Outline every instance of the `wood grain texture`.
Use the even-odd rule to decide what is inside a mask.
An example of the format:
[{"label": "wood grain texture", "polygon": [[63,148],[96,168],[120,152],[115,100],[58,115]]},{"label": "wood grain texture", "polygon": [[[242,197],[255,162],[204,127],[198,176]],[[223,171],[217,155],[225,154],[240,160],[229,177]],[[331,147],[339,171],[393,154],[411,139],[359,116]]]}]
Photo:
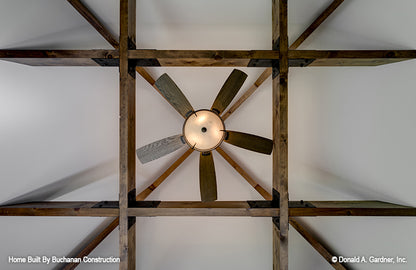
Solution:
[{"label": "wood grain texture", "polygon": [[247,77],[247,74],[239,70],[234,69],[227,79],[218,93],[210,110],[214,110],[220,114],[224,111],[234,98],[240,89]]},{"label": "wood grain texture", "polygon": [[4,206],[0,206],[0,216],[82,216],[105,217],[113,217],[119,215],[119,208],[94,208],[92,207],[98,203],[97,201],[89,202],[68,202],[42,202],[28,203]]},{"label": "wood grain texture", "polygon": [[175,109],[175,110],[185,118],[190,112],[194,111],[193,107],[180,89],[172,79],[165,73],[156,80],[155,85],[159,90],[160,92],[168,101]]},{"label": "wood grain texture", "polygon": [[278,59],[278,55],[274,52],[265,50],[189,50],[141,50],[129,51],[129,58],[137,60],[138,66],[156,66],[221,66],[225,67],[226,66],[245,67],[249,66],[251,60],[265,60]]},{"label": "wood grain texture", "polygon": [[322,66],[377,66],[382,65],[414,59],[416,58],[416,50],[289,50],[289,58],[313,59],[317,59],[307,67]]},{"label": "wood grain texture", "polygon": [[[190,201],[167,201],[165,202],[157,202],[155,208],[133,206],[129,208],[128,214],[136,216],[170,216],[179,215],[183,216],[202,215],[207,216],[211,215],[216,216],[257,216],[270,217],[279,215],[279,208],[274,208],[271,202],[266,206],[258,207],[251,206],[247,201],[218,201],[212,202]],[[416,208],[383,202],[377,201],[308,201],[307,203],[297,202],[290,202],[289,214],[291,217],[302,216],[409,216],[416,217]],[[102,208],[93,206],[100,202],[94,201],[86,202],[44,202],[32,203],[4,206],[0,206],[0,216],[77,216],[116,217],[119,213],[119,209],[115,207]],[[309,207],[298,207],[301,205],[309,205]]]},{"label": "wood grain texture", "polygon": [[0,50],[0,60],[33,66],[100,66],[94,59],[101,59],[105,60],[110,59],[117,59],[119,56],[118,51],[112,50]]},{"label": "wood grain texture", "polygon": [[305,59],[337,59],[335,58],[344,59],[401,59],[412,59],[416,58],[416,50],[289,50],[289,58],[294,59],[298,58]]},{"label": "wood grain texture", "polygon": [[344,265],[338,262],[333,263],[331,259],[334,255],[334,253],[330,252],[328,248],[324,245],[323,246],[322,241],[318,241],[316,236],[314,235],[302,225],[299,221],[294,218],[290,218],[290,225],[294,228],[302,235],[304,239],[306,239],[317,252],[335,269],[340,270],[347,270],[348,268]]},{"label": "wood grain texture", "polygon": [[255,135],[245,133],[241,132],[227,130],[227,135],[224,141],[235,146],[248,150],[264,154],[270,155],[273,149],[273,141],[269,139]]},{"label": "wood grain texture", "polygon": [[136,6],[135,0],[120,0],[120,45],[119,49],[120,55],[120,62],[119,66],[120,76],[120,151],[119,158],[120,158],[119,201],[120,216],[119,217],[119,230],[120,270],[131,270],[135,269],[135,260],[136,251],[135,244],[136,240],[135,227],[135,218],[131,219],[128,215],[128,211],[129,203],[134,200],[136,195],[135,184],[136,181],[135,176],[135,152],[136,110],[135,106],[136,94],[135,72],[129,72],[136,67],[129,65],[128,50],[135,46]]},{"label": "wood grain texture", "polygon": [[279,54],[271,50],[165,50],[143,49],[139,49],[135,50],[129,50],[129,58],[132,59],[191,59],[197,60],[200,59],[222,61],[226,59],[233,60],[233,59],[237,60],[266,59],[279,59]]},{"label": "wood grain texture", "polygon": [[148,72],[145,68],[141,67],[136,67],[136,71],[152,86],[161,94],[159,89],[155,86],[155,80]]},{"label": "wood grain texture", "polygon": [[136,150],[136,153],[141,163],[144,164],[153,160],[155,160],[179,149],[185,145],[181,138],[183,135],[179,134],[162,139],[146,145]]},{"label": "wood grain texture", "polygon": [[6,59],[2,59],[0,60],[10,62],[31,66],[100,66],[98,63],[93,60],[89,58],[8,58]]},{"label": "wood grain texture", "polygon": [[293,50],[298,48],[318,27],[343,3],[344,0],[334,0],[311,24],[298,38],[289,48]]},{"label": "wood grain texture", "polygon": [[387,59],[389,58],[379,58],[359,59],[337,58],[335,59],[319,59],[315,60],[308,66],[313,67],[331,67],[354,66],[367,66],[371,67],[374,66],[378,66],[405,61],[410,60],[410,59],[393,58]]},{"label": "wood grain texture", "polygon": [[273,188],[279,192],[279,198],[272,198],[280,201],[279,223],[279,227],[274,223],[273,241],[274,249],[273,259],[274,257],[273,266],[274,270],[288,270],[288,231],[289,225],[288,184],[288,77],[289,67],[288,44],[288,25],[287,0],[280,0],[272,4],[275,11],[273,22],[278,23],[279,35],[279,48],[280,62],[278,67],[279,75],[274,78],[272,84],[273,88],[272,92],[273,108],[273,159]]},{"label": "wood grain texture", "polygon": [[[133,207],[129,208],[129,214],[137,216],[245,216],[268,217],[279,216],[282,209],[274,208],[271,203],[267,206],[261,207],[252,207],[248,202],[242,201],[221,201],[209,202],[187,201],[167,201],[159,203],[157,207]],[[300,216],[416,216],[416,208],[412,207],[392,205],[375,201],[340,201],[334,202],[316,201],[308,201],[308,204],[313,206],[322,205],[322,207],[299,207],[300,202],[290,202],[289,214],[291,217]],[[281,231],[279,231],[279,239],[280,237]],[[368,207],[372,205],[375,207]]]},{"label": "wood grain texture", "polygon": [[95,58],[110,59],[119,58],[119,52],[116,50],[0,50],[0,58],[4,59],[17,58],[91,58]]},{"label": "wood grain texture", "polygon": [[221,147],[219,147],[215,149],[239,174],[266,200],[272,200],[272,195],[268,192],[258,183],[234,160],[233,160],[229,154],[224,151]]},{"label": "wood grain texture", "polygon": [[82,16],[100,33],[102,37],[106,39],[113,47],[117,49],[119,47],[119,43],[118,42],[111,33],[97,18],[80,0],[67,0],[79,13]]},{"label": "wood grain texture", "polygon": [[204,58],[182,58],[178,59],[170,58],[156,58],[160,66],[175,67],[187,66],[200,67],[245,67],[249,66],[250,59],[226,59]]},{"label": "wood grain texture", "polygon": [[199,179],[201,199],[204,202],[208,202],[217,200],[217,189],[216,176],[214,162],[212,152],[205,152],[207,153],[200,152],[199,171]]}]

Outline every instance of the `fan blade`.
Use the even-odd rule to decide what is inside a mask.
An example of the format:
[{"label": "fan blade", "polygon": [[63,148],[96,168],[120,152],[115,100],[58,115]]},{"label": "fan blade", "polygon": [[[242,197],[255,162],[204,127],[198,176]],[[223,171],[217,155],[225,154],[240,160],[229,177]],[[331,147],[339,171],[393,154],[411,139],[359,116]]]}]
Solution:
[{"label": "fan blade", "polygon": [[159,89],[161,93],[172,106],[185,118],[190,114],[188,113],[194,111],[193,108],[183,93],[171,78],[165,73],[156,80],[155,85]]},{"label": "fan blade", "polygon": [[213,201],[217,200],[217,185],[216,181],[215,168],[212,153],[210,152],[204,152],[206,153],[200,152],[200,163],[199,174],[200,186],[201,200],[205,202],[208,201]]},{"label": "fan blade", "polygon": [[269,139],[262,137],[250,134],[240,132],[232,131],[227,131],[227,135],[225,140],[226,142],[245,149],[261,153],[270,155],[272,151],[273,147],[273,141]]},{"label": "fan blade", "polygon": [[216,111],[220,115],[231,102],[243,84],[247,77],[247,74],[239,70],[234,69],[222,87],[217,96],[210,110]]},{"label": "fan blade", "polygon": [[185,144],[182,139],[182,135],[174,135],[149,144],[142,147],[136,150],[136,153],[141,163],[144,164],[151,161],[159,158],[175,151],[181,148]]}]

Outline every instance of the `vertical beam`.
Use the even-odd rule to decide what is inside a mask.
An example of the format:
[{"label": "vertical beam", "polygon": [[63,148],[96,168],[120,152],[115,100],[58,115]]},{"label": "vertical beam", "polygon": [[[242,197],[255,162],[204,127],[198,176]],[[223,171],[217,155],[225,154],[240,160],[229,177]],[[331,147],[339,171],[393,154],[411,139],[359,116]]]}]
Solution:
[{"label": "vertical beam", "polygon": [[[289,69],[288,62],[288,39],[287,8],[287,0],[273,0],[273,39],[277,36],[277,30],[278,34],[280,59],[279,63],[275,63],[273,67],[273,138],[274,142],[273,155],[273,201],[279,201],[280,212],[278,217],[273,218],[274,223],[273,240],[274,259],[273,266],[274,270],[288,270],[288,230],[289,226],[288,203],[288,73]],[[277,49],[275,43],[273,49]]]},{"label": "vertical beam", "polygon": [[136,48],[135,42],[136,22],[135,18],[136,10],[136,0],[120,0],[120,45],[119,49],[120,55],[120,119],[120,170],[119,201],[120,213],[119,228],[120,264],[120,270],[134,270],[135,268],[136,219],[135,217],[128,217],[128,210],[129,202],[135,201],[135,134],[135,100],[136,96],[135,91],[135,66],[128,61],[128,50]]}]

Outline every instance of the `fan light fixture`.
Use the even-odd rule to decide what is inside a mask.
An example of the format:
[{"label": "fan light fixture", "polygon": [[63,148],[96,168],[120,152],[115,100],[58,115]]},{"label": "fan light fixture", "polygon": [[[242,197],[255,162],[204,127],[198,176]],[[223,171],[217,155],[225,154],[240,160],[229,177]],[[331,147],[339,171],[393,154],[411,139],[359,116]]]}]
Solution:
[{"label": "fan light fixture", "polygon": [[248,75],[243,72],[234,68],[225,82],[214,101],[211,109],[204,109],[195,111],[183,93],[175,83],[166,73],[161,76],[155,81],[155,85],[160,92],[173,107],[186,119],[183,125],[182,134],[173,135],[146,145],[141,147],[136,151],[139,159],[142,164],[152,161],[175,151],[186,145],[200,152],[199,174],[201,198],[202,201],[215,201],[217,198],[217,188],[214,161],[211,151],[217,148],[224,141],[235,146],[260,153],[270,155],[273,148],[273,141],[269,139],[246,133],[236,131],[226,130],[224,123],[220,115],[231,102],[243,84]]},{"label": "fan light fixture", "polygon": [[191,114],[186,120],[183,126],[183,135],[186,143],[192,148],[198,151],[202,152],[206,152],[212,150],[216,148],[221,144],[225,137],[226,133],[224,124],[221,118],[214,112],[208,110],[202,109],[204,110],[199,110]]}]

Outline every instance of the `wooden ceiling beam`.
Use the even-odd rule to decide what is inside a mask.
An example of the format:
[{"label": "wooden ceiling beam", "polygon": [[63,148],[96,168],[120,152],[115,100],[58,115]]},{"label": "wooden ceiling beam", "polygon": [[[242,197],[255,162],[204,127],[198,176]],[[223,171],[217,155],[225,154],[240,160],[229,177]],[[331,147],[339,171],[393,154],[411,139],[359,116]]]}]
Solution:
[{"label": "wooden ceiling beam", "polygon": [[[241,216],[268,217],[279,216],[281,209],[273,206],[273,201],[219,201],[211,202],[189,201],[167,201],[163,202],[157,201],[147,201],[143,202],[137,202],[137,204],[129,208],[129,215],[142,216]],[[416,216],[416,208],[398,205],[377,201],[295,201],[289,202],[289,217],[302,216]]]},{"label": "wooden ceiling beam", "polygon": [[128,58],[128,50],[136,48],[136,0],[120,0],[120,41],[119,52],[120,56],[119,71],[120,104],[119,121],[119,159],[120,165],[119,188],[119,243],[120,259],[119,270],[134,270],[136,263],[136,217],[132,217],[128,212],[129,205],[135,201],[136,191],[136,155],[135,151],[136,133],[136,76],[135,67]]},{"label": "wooden ceiling beam", "polygon": [[272,195],[268,192],[247,173],[237,162],[233,160],[229,154],[220,147],[216,148],[216,150],[239,174],[260,194],[265,200],[272,200]]},{"label": "wooden ceiling beam", "polygon": [[118,63],[118,51],[114,50],[0,50],[0,60],[33,66],[101,66],[101,63]]},{"label": "wooden ceiling beam", "polygon": [[289,49],[293,50],[298,48],[318,27],[343,3],[344,0],[334,0],[311,24],[298,38],[295,42],[293,42]]},{"label": "wooden ceiling beam", "polygon": [[170,167],[166,170],[150,185],[140,193],[136,196],[136,200],[140,201],[146,199],[165,179],[177,168],[185,161],[194,150],[190,148],[186,151],[186,152],[179,157]]},{"label": "wooden ceiling beam", "polygon": [[[288,0],[272,0],[273,17],[272,22],[278,25],[272,29],[278,29],[279,33],[279,45],[276,49],[274,43],[272,48],[279,51],[279,62],[273,61],[272,101],[273,137],[272,168],[273,200],[279,207],[279,213],[273,216],[273,270],[288,270],[289,232],[288,234],[289,224],[289,205],[288,182],[288,75],[289,71],[288,40]],[[275,37],[275,32],[272,36]]]},{"label": "wooden ceiling beam", "polygon": [[301,222],[294,218],[290,218],[290,225],[297,230],[302,237],[307,240],[314,249],[336,270],[347,270],[348,268],[343,264],[337,261],[338,262],[333,262],[332,259],[334,255],[334,253],[329,251],[328,247],[327,246],[322,244],[322,241],[317,240],[317,237],[315,236],[301,224]]},{"label": "wooden ceiling beam", "polygon": [[41,202],[27,203],[3,206],[0,206],[0,216],[82,216],[105,217],[113,217],[119,215],[119,211],[117,207],[99,208],[100,202],[96,201],[78,201],[74,202],[68,201],[66,202]]},{"label": "wooden ceiling beam", "polygon": [[102,37],[108,41],[115,49],[118,49],[119,45],[119,43],[116,39],[111,33],[96,17],[80,0],[67,0],[79,13],[81,15],[100,33]]},{"label": "wooden ceiling beam", "polygon": [[[237,50],[220,51],[216,50],[129,50],[129,59],[136,60],[136,66],[197,66],[262,67],[271,67],[274,60],[279,60],[279,55],[278,51],[266,50],[245,51]],[[416,58],[416,50],[288,50],[289,67],[338,66],[375,66],[414,59]],[[119,58],[118,51],[114,50],[0,50],[0,60],[8,61],[36,66],[119,66]]]},{"label": "wooden ceiling beam", "polygon": [[118,58],[119,54],[117,50],[110,50],[95,49],[91,50],[0,50],[0,59],[15,58],[100,58],[105,59]]},{"label": "wooden ceiling beam", "polygon": [[[274,206],[272,201],[219,201],[211,202],[189,201],[137,201],[128,208],[128,214],[134,216],[241,216],[270,217],[279,215],[280,209]],[[334,216],[416,216],[416,208],[379,201],[289,201],[289,217]],[[116,217],[119,213],[119,209],[116,201],[106,201],[100,202],[96,201],[66,202],[42,202],[3,206],[0,206],[0,216],[82,216],[105,217]]]},{"label": "wooden ceiling beam", "polygon": [[266,68],[251,87],[244,92],[242,96],[235,102],[233,104],[221,117],[224,121],[234,112],[255,92],[263,83],[266,80],[270,77],[272,73],[272,69],[270,68]]},{"label": "wooden ceiling beam", "polygon": [[409,60],[416,58],[416,50],[292,50],[288,52],[290,58],[295,58],[299,57],[303,59],[316,59],[308,67],[321,66],[376,66]]}]

